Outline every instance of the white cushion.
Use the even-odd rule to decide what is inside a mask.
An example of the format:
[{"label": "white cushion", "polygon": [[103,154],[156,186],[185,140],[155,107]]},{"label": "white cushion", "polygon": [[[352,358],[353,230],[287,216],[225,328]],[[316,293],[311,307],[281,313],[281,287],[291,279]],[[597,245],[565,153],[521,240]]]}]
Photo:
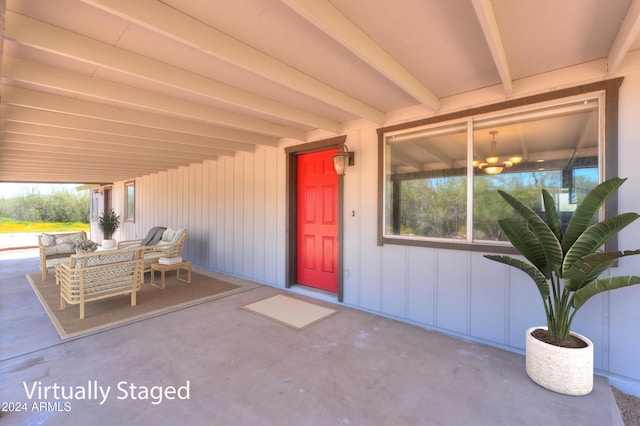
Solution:
[{"label": "white cushion", "polygon": [[49,234],[43,233],[41,236],[41,242],[45,249],[45,254],[48,255],[75,253],[75,243],[83,240],[83,232],[73,232],[75,233],[59,234]]},{"label": "white cushion", "polygon": [[41,236],[41,242],[43,246],[51,246],[55,245],[56,241],[56,236],[54,235],[43,233]]},{"label": "white cushion", "polygon": [[162,241],[167,242],[172,242],[174,237],[175,237],[175,233],[176,231],[171,228],[167,228],[163,233],[162,237]]},{"label": "white cushion", "polygon": [[77,232],[73,233],[56,235],[56,244],[59,245],[63,243],[67,243],[69,242],[73,244],[77,242],[82,240],[82,232]]},{"label": "white cushion", "polygon": [[57,250],[57,254],[75,254],[75,243],[73,242],[63,242],[56,245]]},{"label": "white cushion", "polygon": [[178,241],[187,230],[185,227],[175,230],[171,228],[167,228],[163,233],[162,240],[162,242],[171,243]]},{"label": "white cushion", "polygon": [[175,231],[174,237],[172,241],[172,242],[176,242],[187,232],[187,228],[184,228],[184,227]]}]

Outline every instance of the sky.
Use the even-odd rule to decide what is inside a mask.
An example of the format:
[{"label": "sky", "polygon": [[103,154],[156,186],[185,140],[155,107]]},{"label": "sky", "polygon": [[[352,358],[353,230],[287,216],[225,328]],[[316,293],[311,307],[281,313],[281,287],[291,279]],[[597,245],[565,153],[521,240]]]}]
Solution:
[{"label": "sky", "polygon": [[44,184],[22,183],[8,183],[0,182],[0,198],[12,198],[18,196],[32,194],[30,193],[45,195],[61,191],[75,191],[76,188],[82,184]]}]

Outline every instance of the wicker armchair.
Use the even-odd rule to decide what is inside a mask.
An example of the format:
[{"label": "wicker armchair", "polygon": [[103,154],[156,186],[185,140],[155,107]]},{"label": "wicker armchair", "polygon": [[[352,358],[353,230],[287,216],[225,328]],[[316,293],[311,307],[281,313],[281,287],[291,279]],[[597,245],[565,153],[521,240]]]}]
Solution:
[{"label": "wicker armchair", "polygon": [[[162,257],[181,257],[183,252],[185,242],[189,234],[185,227],[174,231],[168,227],[163,234],[162,240],[154,246],[144,246],[144,272],[149,272],[151,269],[151,264],[157,262]],[[118,248],[140,247],[143,240],[139,239],[136,240],[126,240],[118,242]]]},{"label": "wicker armchair", "polygon": [[60,233],[50,234],[44,233],[38,236],[38,242],[40,261],[39,265],[42,272],[42,281],[46,281],[48,268],[52,268],[57,264],[67,261],[71,255],[76,253],[75,244],[80,241],[87,239],[86,232],[82,231],[74,232]]}]

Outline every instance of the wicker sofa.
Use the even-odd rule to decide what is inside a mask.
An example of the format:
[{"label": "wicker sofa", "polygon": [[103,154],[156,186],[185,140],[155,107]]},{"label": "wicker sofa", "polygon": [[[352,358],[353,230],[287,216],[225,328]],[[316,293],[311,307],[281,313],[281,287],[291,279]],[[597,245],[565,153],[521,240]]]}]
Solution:
[{"label": "wicker sofa", "polygon": [[136,293],[140,288],[143,282],[143,247],[137,248],[99,251],[86,254],[71,255],[68,262],[60,263],[55,266],[56,276],[56,283],[60,288],[60,308],[64,310],[67,304],[79,304],[79,318],[84,320],[85,312],[85,303],[120,295],[130,295],[132,307],[136,305]]},{"label": "wicker sofa", "polygon": [[161,257],[181,257],[183,252],[185,242],[189,234],[186,228],[181,228],[176,230],[168,228],[162,233],[162,239],[156,245],[150,246],[141,246],[143,239],[131,240],[126,240],[118,242],[118,249],[134,247],[144,247],[144,272],[149,272],[151,269],[151,264],[158,261]]},{"label": "wicker sofa", "polygon": [[63,262],[68,261],[70,256],[76,253],[75,244],[80,241],[87,239],[86,232],[80,231],[78,232],[73,232],[50,234],[44,233],[38,236],[38,242],[40,261],[40,268],[42,272],[42,280],[45,281],[47,277],[47,269],[53,267],[57,264]]}]

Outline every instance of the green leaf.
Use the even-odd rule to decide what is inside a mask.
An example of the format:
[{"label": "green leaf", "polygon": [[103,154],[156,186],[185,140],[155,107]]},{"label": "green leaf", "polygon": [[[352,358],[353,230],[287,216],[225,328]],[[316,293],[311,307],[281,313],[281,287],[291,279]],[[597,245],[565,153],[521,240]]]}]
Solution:
[{"label": "green leaf", "polygon": [[583,306],[585,302],[593,296],[599,293],[633,285],[640,283],[640,277],[636,276],[615,276],[613,277],[604,277],[593,281],[576,292],[573,301],[573,306],[576,310]]},{"label": "green leaf", "polygon": [[549,274],[546,263],[546,259],[542,245],[533,232],[520,221],[512,218],[508,218],[497,221],[498,222],[508,239],[517,251],[521,254],[528,260],[541,272],[548,278]]},{"label": "green leaf", "polygon": [[562,242],[562,231],[557,209],[555,202],[553,198],[547,190],[543,189],[542,190],[544,206],[547,222],[550,228],[555,235],[558,240]]},{"label": "green leaf", "polygon": [[527,223],[539,241],[545,256],[547,266],[551,271],[559,269],[562,264],[563,256],[562,248],[559,241],[546,223],[533,210],[504,191],[498,190],[499,193]]},{"label": "green leaf", "polygon": [[564,276],[565,280],[565,287],[567,290],[574,291],[578,290],[597,278],[601,274],[612,266],[618,259],[622,257],[640,254],[640,249],[633,251],[621,251],[597,253],[589,255],[577,260]]},{"label": "green leaf", "polygon": [[562,249],[566,254],[580,236],[589,226],[592,220],[600,208],[606,201],[626,180],[621,178],[612,178],[600,184],[590,191],[583,201],[579,203],[570,220],[562,240]]},{"label": "green leaf", "polygon": [[550,288],[547,280],[543,274],[535,267],[528,263],[509,256],[499,255],[484,255],[485,258],[511,266],[521,270],[531,277],[536,284],[542,298],[545,300],[550,296]]},{"label": "green leaf", "polygon": [[583,232],[571,247],[565,257],[563,267],[563,275],[568,272],[577,260],[592,254],[597,250],[610,238],[634,221],[640,216],[636,213],[625,213],[608,219],[593,225]]}]

